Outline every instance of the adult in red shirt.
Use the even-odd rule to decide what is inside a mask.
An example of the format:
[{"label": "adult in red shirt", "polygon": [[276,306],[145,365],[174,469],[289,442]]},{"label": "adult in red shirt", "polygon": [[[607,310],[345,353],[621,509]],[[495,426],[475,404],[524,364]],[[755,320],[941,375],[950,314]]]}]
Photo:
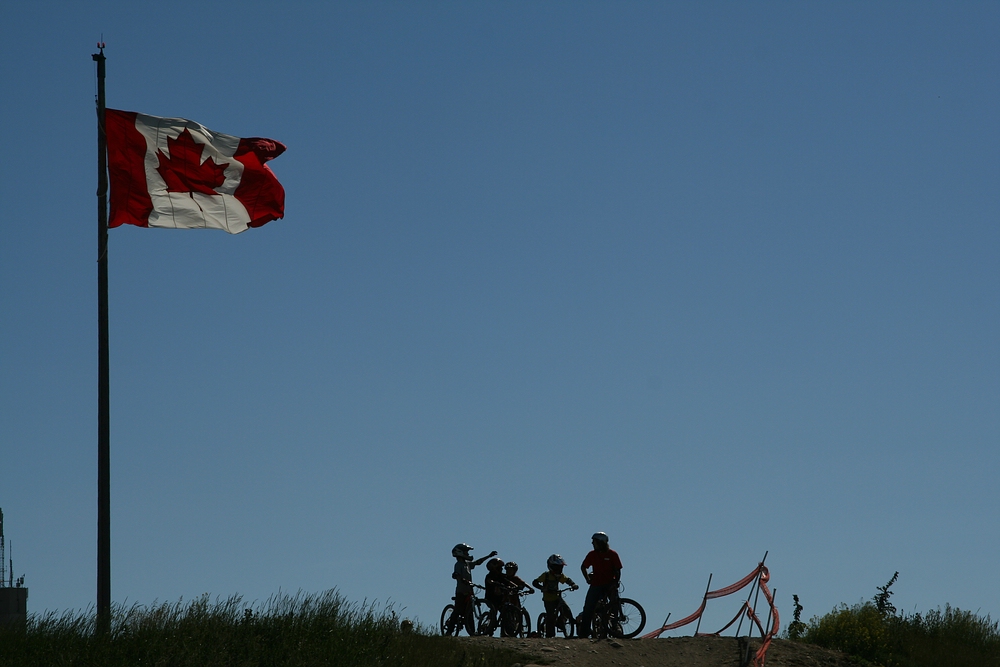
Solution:
[{"label": "adult in red shirt", "polygon": [[[609,538],[604,532],[597,532],[592,537],[593,550],[588,553],[581,566],[581,570],[586,581],[590,584],[581,616],[581,621],[577,629],[579,637],[588,637],[591,632],[591,623],[594,610],[599,601],[612,592],[617,592],[622,564],[617,552],[609,548]],[[593,572],[588,572],[589,567]]]}]

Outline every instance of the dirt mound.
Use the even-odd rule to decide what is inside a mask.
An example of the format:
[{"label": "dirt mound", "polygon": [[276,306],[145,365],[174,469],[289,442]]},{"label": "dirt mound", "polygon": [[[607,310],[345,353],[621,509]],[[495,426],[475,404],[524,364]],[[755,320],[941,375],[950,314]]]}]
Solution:
[{"label": "dirt mound", "polygon": [[[740,667],[742,651],[740,641],[732,637],[684,637],[641,640],[533,639],[474,637],[461,640],[469,642],[490,642],[528,654],[533,660],[526,665],[548,665],[552,667]],[[767,667],[848,667],[852,665],[846,655],[811,645],[775,639],[767,654]],[[753,649],[757,647],[758,642],[751,642]]]}]

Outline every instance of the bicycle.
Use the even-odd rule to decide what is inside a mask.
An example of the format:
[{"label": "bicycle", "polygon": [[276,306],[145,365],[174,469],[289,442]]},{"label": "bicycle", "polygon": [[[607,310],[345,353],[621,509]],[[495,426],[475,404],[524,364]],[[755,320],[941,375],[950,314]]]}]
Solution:
[{"label": "bicycle", "polygon": [[530,615],[521,603],[521,598],[533,591],[528,590],[521,591],[510,590],[508,595],[498,611],[489,603],[484,601],[484,611],[481,612],[477,626],[478,634],[492,636],[499,627],[502,637],[524,637],[531,631],[531,622]]},{"label": "bicycle", "polygon": [[632,638],[638,635],[646,625],[646,615],[644,609],[635,600],[619,597],[619,590],[613,590],[597,603],[592,620],[591,629],[594,636],[600,638]]},{"label": "bicycle", "polygon": [[[567,603],[562,599],[561,594],[565,592],[575,590],[572,588],[564,588],[557,591],[560,595],[559,606],[557,610],[554,625],[555,632],[562,635],[565,638],[573,638],[575,631],[576,621]],[[536,630],[541,636],[546,636],[546,624],[548,612],[542,612],[538,617],[536,623]]]},{"label": "bicycle", "polygon": [[[482,586],[473,583],[474,589],[468,607],[468,614],[464,616],[457,612],[455,604],[448,604],[443,609],[440,622],[441,634],[445,636],[458,636],[463,628],[469,636],[480,634],[476,621],[481,618],[484,609],[488,609],[489,603],[475,596],[475,589],[484,590]],[[455,601],[455,597],[450,598]]]}]

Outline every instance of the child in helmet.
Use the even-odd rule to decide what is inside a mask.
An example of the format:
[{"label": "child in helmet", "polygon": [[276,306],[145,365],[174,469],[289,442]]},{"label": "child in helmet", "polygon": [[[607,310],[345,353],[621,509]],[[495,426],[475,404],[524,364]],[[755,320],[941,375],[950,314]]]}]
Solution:
[{"label": "child in helmet", "polygon": [[486,565],[488,570],[484,583],[486,601],[497,608],[501,605],[506,594],[507,588],[507,578],[503,571],[504,563],[502,559],[492,557]]},{"label": "child in helmet", "polygon": [[446,624],[457,633],[460,627],[456,625],[459,618],[466,619],[471,612],[471,604],[473,591],[471,570],[497,554],[496,550],[477,560],[473,560],[469,552],[474,548],[470,545],[462,543],[455,546],[452,551],[452,555],[457,559],[452,576],[456,581],[455,605],[453,615]]},{"label": "child in helmet", "polygon": [[[532,582],[534,586],[543,592],[543,602],[546,612],[545,634],[549,638],[554,637],[556,619],[560,609],[565,603],[559,591],[559,584],[568,584],[572,590],[576,590],[580,587],[562,572],[566,562],[559,554],[552,554],[547,560],[548,569]],[[572,619],[572,614],[567,610],[567,615]]]},{"label": "child in helmet", "polygon": [[[526,624],[530,626],[530,620],[523,610],[519,593],[522,589],[526,589],[529,594],[534,594],[534,589],[517,575],[518,566],[516,562],[508,561],[504,566],[507,583],[507,601],[512,605],[521,610],[520,619],[517,626],[521,631],[526,632],[530,631],[530,627],[524,627],[522,624],[526,618]],[[502,628],[502,635],[504,630],[509,634],[516,632],[512,629],[506,628]]]},{"label": "child in helmet", "polygon": [[534,594],[534,589],[517,575],[518,567],[516,562],[511,561],[504,564],[505,573],[511,592],[516,595],[523,589],[527,589],[530,594]]},{"label": "child in helmet", "polygon": [[503,560],[493,557],[486,564],[488,571],[484,581],[485,592],[484,597],[489,606],[491,624],[488,633],[492,634],[491,630],[495,630],[498,624],[499,612],[507,596],[509,584],[503,570],[504,564]]}]

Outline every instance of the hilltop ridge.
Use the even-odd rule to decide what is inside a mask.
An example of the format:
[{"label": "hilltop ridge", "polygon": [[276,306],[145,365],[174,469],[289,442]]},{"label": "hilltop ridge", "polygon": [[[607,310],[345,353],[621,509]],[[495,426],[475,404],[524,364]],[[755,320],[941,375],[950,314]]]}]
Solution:
[{"label": "hilltop ridge", "polygon": [[[459,641],[474,643],[490,643],[533,656],[533,661],[523,665],[544,665],[554,667],[740,667],[741,641],[734,637],[685,637],[650,639],[614,640],[465,637]],[[768,650],[766,663],[767,667],[848,667],[854,665],[845,654],[816,646],[797,642],[775,639]],[[760,642],[751,641],[754,650]]]}]

